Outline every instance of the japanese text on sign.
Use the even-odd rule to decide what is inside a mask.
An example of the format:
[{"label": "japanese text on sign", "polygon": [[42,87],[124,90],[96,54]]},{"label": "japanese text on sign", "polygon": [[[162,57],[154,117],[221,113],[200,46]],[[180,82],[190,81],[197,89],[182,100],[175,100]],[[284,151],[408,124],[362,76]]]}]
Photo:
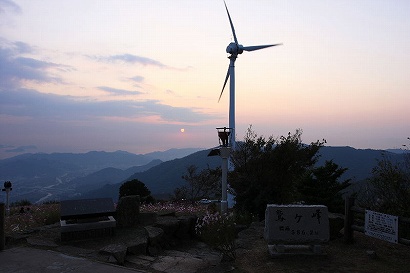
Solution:
[{"label": "japanese text on sign", "polygon": [[267,208],[265,218],[265,237],[268,241],[275,242],[291,243],[292,242],[324,242],[328,240],[329,232],[328,211],[326,206],[316,205],[317,206],[295,205],[268,205]]},{"label": "japanese text on sign", "polygon": [[365,210],[365,234],[369,236],[394,243],[398,243],[398,217],[396,216],[376,212],[369,210]]}]

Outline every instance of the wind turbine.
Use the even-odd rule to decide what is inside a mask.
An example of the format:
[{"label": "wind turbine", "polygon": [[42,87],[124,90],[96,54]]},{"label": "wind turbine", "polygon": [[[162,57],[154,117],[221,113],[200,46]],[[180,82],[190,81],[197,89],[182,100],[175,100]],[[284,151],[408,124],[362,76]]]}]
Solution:
[{"label": "wind turbine", "polygon": [[232,149],[235,149],[235,133],[236,135],[235,128],[235,68],[234,64],[238,55],[243,53],[243,51],[253,51],[270,47],[275,46],[282,45],[282,43],[278,44],[274,44],[253,46],[244,46],[239,44],[236,36],[234,27],[225,1],[224,2],[225,6],[234,38],[234,42],[232,42],[226,47],[226,52],[230,54],[229,58],[230,62],[225,80],[218,102],[219,102],[223,93],[226,83],[230,77],[230,91],[229,114],[229,126],[231,131],[230,135],[231,139],[231,145]]}]

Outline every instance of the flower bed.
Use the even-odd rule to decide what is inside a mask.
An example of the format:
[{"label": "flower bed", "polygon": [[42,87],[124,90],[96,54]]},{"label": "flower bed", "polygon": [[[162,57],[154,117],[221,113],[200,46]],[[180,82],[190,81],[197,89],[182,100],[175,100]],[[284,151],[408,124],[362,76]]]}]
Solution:
[{"label": "flower bed", "polygon": [[5,234],[16,233],[22,233],[27,232],[35,228],[55,223],[60,220],[60,204],[43,204],[41,205],[33,205],[14,207],[10,207],[10,215],[5,217]]},{"label": "flower bed", "polygon": [[142,204],[140,207],[140,211],[143,212],[152,212],[159,213],[174,212],[178,215],[203,215],[205,214],[207,210],[207,206],[203,205],[194,205],[186,203],[166,202],[160,202],[162,203],[150,204]]}]

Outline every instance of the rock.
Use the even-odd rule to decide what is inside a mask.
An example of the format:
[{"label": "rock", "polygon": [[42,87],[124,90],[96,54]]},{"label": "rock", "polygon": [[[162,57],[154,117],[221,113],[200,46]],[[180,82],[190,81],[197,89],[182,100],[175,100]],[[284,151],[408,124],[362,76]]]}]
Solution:
[{"label": "rock", "polygon": [[128,253],[136,255],[141,254],[147,254],[148,238],[146,235],[141,235],[126,243],[127,249],[127,253]]},{"label": "rock", "polygon": [[144,259],[143,259],[139,256],[130,256],[126,258],[127,262],[133,263],[139,267],[145,267],[145,268],[150,266],[151,265],[151,261]]},{"label": "rock", "polygon": [[154,227],[158,227],[162,229],[164,232],[164,240],[162,240],[161,245],[163,248],[168,249],[175,247],[179,243],[179,239],[175,236],[176,233],[179,228],[180,223],[175,217],[171,217],[168,216],[164,217],[158,217],[157,221],[154,225]]},{"label": "rock", "polygon": [[123,244],[110,244],[100,249],[100,254],[107,254],[114,257],[117,262],[119,265],[123,265],[124,264],[127,251],[127,247]]},{"label": "rock", "polygon": [[140,198],[137,194],[132,196],[128,196],[122,197],[119,201],[117,208],[116,215],[117,226],[120,227],[133,227],[137,226],[139,222],[138,217],[139,219],[139,212]]},{"label": "rock", "polygon": [[172,240],[176,232],[179,228],[179,226],[180,222],[174,217],[167,216],[165,217],[158,217],[157,221],[154,226],[157,227],[161,228],[164,232],[165,233],[165,237],[169,240]]},{"label": "rock", "polygon": [[200,272],[201,269],[205,268],[210,265],[206,260],[196,257],[186,252],[176,251],[167,251],[164,256],[159,256],[157,262],[152,265],[152,268],[159,271],[170,273],[177,273],[181,272],[190,273]]},{"label": "rock", "polygon": [[344,227],[344,215],[339,214],[335,213],[328,213],[329,220],[329,224],[330,240],[333,240],[339,238],[343,236],[343,234],[341,231]]},{"label": "rock", "polygon": [[179,227],[175,234],[175,236],[179,239],[184,240],[188,240],[192,238],[195,231],[195,226],[196,220],[197,218],[193,216],[183,216],[176,219],[179,221]]},{"label": "rock", "polygon": [[155,213],[144,212],[140,212],[138,216],[138,220],[139,224],[143,226],[150,225],[154,224],[157,220],[157,214]]},{"label": "rock", "polygon": [[154,257],[158,256],[162,251],[162,247],[160,245],[157,245],[153,246],[148,246],[147,253],[148,251],[148,254]]},{"label": "rock", "polygon": [[84,258],[96,260],[98,259],[98,253],[96,250],[92,249],[87,249],[73,246],[67,245],[62,245],[58,247],[57,246],[56,251],[67,254],[67,255],[83,257]]},{"label": "rock", "polygon": [[191,247],[185,251],[196,257],[205,260],[209,263],[210,266],[216,266],[221,262],[221,258],[222,256],[220,252],[214,249],[213,249],[204,243],[202,242],[194,242],[191,246]]},{"label": "rock", "polygon": [[367,254],[369,258],[373,259],[377,259],[378,257],[377,253],[376,252],[376,251],[371,250],[367,250],[366,253]]},{"label": "rock", "polygon": [[117,263],[117,261],[115,257],[111,255],[110,255],[107,260],[108,263],[113,263],[113,264]]},{"label": "rock", "polygon": [[142,255],[141,255],[136,256],[140,259],[145,260],[151,262],[153,262],[157,259],[155,258],[150,256]]},{"label": "rock", "polygon": [[162,242],[165,232],[164,234],[164,230],[158,227],[148,226],[144,227],[145,230],[148,238],[148,240],[149,245],[158,245]]},{"label": "rock", "polygon": [[27,243],[33,246],[37,246],[52,247],[58,247],[58,245],[54,242],[48,239],[34,238],[29,238],[31,237],[27,238]]},{"label": "rock", "polygon": [[148,244],[147,253],[152,256],[157,256],[161,252],[164,245],[165,235],[164,231],[160,228],[151,226],[146,226],[145,229],[146,233],[148,237]]},{"label": "rock", "polygon": [[9,245],[16,244],[20,244],[24,242],[26,242],[29,237],[30,236],[26,234],[16,233],[12,233],[11,235],[5,236],[5,242],[6,246]]},{"label": "rock", "polygon": [[176,216],[176,212],[174,211],[159,211],[161,212],[157,212],[157,215],[161,217],[169,216],[174,217]]}]

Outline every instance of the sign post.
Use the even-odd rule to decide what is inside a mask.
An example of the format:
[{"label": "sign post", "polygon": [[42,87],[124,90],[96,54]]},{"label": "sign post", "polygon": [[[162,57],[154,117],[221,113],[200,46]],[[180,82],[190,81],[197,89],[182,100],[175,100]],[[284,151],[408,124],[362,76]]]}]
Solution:
[{"label": "sign post", "polygon": [[383,240],[394,243],[398,243],[398,217],[391,215],[373,211],[369,210],[365,210],[365,235],[373,237]]}]

